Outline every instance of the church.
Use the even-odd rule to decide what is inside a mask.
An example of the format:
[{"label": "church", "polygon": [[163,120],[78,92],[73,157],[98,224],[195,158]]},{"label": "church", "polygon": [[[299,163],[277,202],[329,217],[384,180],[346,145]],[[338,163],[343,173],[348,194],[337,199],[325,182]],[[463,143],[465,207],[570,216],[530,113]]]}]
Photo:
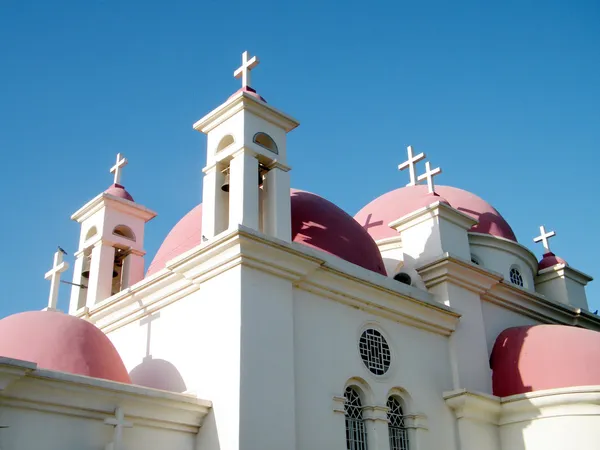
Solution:
[{"label": "church", "polygon": [[[407,158],[398,166],[408,183],[371,201],[353,217],[324,197],[291,188],[288,158],[287,136],[300,122],[269,103],[251,85],[251,72],[260,61],[244,52],[234,76],[241,79],[241,88],[192,127],[207,137],[201,201],[170,230],[152,261],[145,258],[144,229],[158,213],[136,201],[123,180],[127,158],[117,154],[112,184],[74,212],[71,219],[81,226],[79,242],[70,267],[60,247],[46,276],[50,290],[47,307],[0,319],[0,450],[432,450],[501,450],[596,449],[600,440],[600,317],[589,310],[585,287],[593,279],[550,251],[550,240],[557,234],[542,227],[524,241],[518,241],[510,225],[494,207],[472,192],[435,183],[440,171],[417,146],[407,148]],[[71,289],[68,311],[57,310],[58,289]],[[546,253],[539,262],[528,245],[542,245]]]}]

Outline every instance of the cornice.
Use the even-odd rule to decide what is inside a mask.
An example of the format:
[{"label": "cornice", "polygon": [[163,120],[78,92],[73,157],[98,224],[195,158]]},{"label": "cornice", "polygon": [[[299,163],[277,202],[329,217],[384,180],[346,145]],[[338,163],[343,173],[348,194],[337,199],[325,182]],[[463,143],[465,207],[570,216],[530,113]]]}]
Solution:
[{"label": "cornice", "polygon": [[0,400],[3,406],[15,407],[39,411],[45,411],[101,421],[114,415],[115,399],[123,409],[127,418],[137,424],[192,433],[197,433],[212,406],[211,402],[183,394],[179,394],[99,379],[45,370],[31,370],[6,390],[0,392]]},{"label": "cornice", "polygon": [[501,407],[500,398],[495,396],[476,392],[471,392],[464,389],[444,392],[443,397],[446,403],[454,412],[457,419],[465,419],[482,422],[495,425],[499,423],[502,408]]},{"label": "cornice", "polygon": [[557,265],[549,267],[538,272],[536,279],[535,284],[540,284],[554,279],[563,277],[568,278],[584,286],[593,281],[592,277],[565,264],[557,264]]},{"label": "cornice", "polygon": [[103,192],[96,196],[71,216],[71,219],[80,223],[81,223],[103,208],[111,208],[125,213],[141,219],[147,222],[156,217],[157,213],[137,203]]},{"label": "cornice", "polygon": [[37,364],[35,363],[0,356],[0,397],[3,391],[10,386],[10,384],[20,379],[37,368]]},{"label": "cornice", "polygon": [[481,296],[482,300],[490,302],[545,323],[552,323],[570,325],[582,326],[593,330],[600,331],[600,317],[594,315],[588,312],[572,306],[550,300],[543,296],[534,292],[522,290],[503,281]]},{"label": "cornice", "polygon": [[427,206],[423,207],[389,223],[389,227],[400,232],[419,224],[432,218],[438,217],[454,224],[466,230],[470,229],[474,225],[479,222],[470,216],[440,201],[437,201]]},{"label": "cornice", "polygon": [[315,293],[335,301],[368,311],[374,314],[439,334],[448,335],[456,328],[460,315],[449,308],[436,302],[431,294],[396,282],[384,276],[359,267],[338,258],[298,244],[284,242],[241,226],[231,232],[223,233],[168,262],[165,269],[151,277],[100,303],[89,311],[89,319],[106,332],[113,330],[160,308],[201,288],[203,282],[217,275],[240,265],[268,273],[291,281],[296,288]]},{"label": "cornice", "polygon": [[480,295],[486,292],[501,281],[503,279],[502,275],[496,273],[485,269],[471,262],[445,252],[440,258],[422,265],[417,269],[427,288],[429,289],[441,283],[448,282],[466,289]]},{"label": "cornice", "polygon": [[402,242],[401,235],[399,232],[396,236],[377,240],[376,243],[381,253],[382,252],[397,249],[402,249]]},{"label": "cornice", "polygon": [[299,122],[295,119],[279,110],[247,93],[240,92],[193,124],[193,129],[206,134],[233,116],[240,111],[247,110],[260,117],[289,132],[298,126]]}]

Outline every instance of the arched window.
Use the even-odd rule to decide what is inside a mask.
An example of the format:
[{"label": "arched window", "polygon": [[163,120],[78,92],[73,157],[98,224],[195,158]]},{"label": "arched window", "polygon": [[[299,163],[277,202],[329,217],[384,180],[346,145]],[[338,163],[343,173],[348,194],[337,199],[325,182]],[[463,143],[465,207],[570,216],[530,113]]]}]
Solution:
[{"label": "arched window", "polygon": [[85,238],[85,240],[88,240],[97,234],[97,228],[94,226],[92,226],[87,232]]},{"label": "arched window", "polygon": [[274,153],[278,154],[278,149],[276,144],[274,140],[267,134],[263,132],[259,132],[254,135],[253,139],[254,143],[255,143],[261,146]]},{"label": "arched window", "polygon": [[511,283],[520,287],[524,287],[524,280],[522,275],[518,267],[517,266],[513,266],[510,270],[509,274],[509,278]]},{"label": "arched window", "polygon": [[113,233],[114,235],[122,237],[130,240],[135,241],[135,236],[132,230],[128,227],[124,225],[119,225],[114,228]]},{"label": "arched window", "polygon": [[346,440],[347,446],[347,450],[367,450],[367,439],[366,430],[362,414],[362,404],[360,395],[355,387],[350,386],[346,388],[344,395],[345,399],[344,407],[345,413]]},{"label": "arched window", "polygon": [[221,151],[230,145],[234,143],[234,137],[231,135],[225,135],[220,141],[217,147],[217,152]]},{"label": "arched window", "polygon": [[390,447],[390,450],[409,450],[408,441],[408,435],[404,419],[404,413],[401,400],[394,396],[390,396],[387,401],[388,413],[387,412]]}]

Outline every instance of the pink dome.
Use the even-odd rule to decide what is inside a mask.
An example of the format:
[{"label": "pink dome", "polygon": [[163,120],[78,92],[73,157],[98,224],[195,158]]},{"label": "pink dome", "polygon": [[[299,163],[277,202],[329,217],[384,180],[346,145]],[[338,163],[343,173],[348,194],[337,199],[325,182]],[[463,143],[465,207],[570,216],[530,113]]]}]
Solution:
[{"label": "pink dome", "polygon": [[582,328],[558,325],[537,325],[508,328],[497,337],[490,360],[491,368],[493,372],[493,394],[500,397],[547,389],[593,385],[600,385],[600,333]]},{"label": "pink dome", "polygon": [[[389,223],[398,219],[434,202],[431,195],[427,191],[427,186],[419,185],[396,189],[377,198],[365,206],[355,215],[355,219],[364,227],[375,240],[397,236],[397,232],[388,226]],[[504,238],[517,242],[516,237],[510,226],[496,209],[479,197],[469,192],[451,186],[436,186],[436,194],[441,195],[440,201],[444,200],[456,209],[478,220],[478,224],[472,227],[471,231]]]},{"label": "pink dome", "polygon": [[104,191],[104,192],[111,195],[128,200],[134,202],[133,198],[123,186],[119,184],[114,184]]},{"label": "pink dome", "polygon": [[556,265],[561,264],[568,265],[566,261],[562,258],[558,257],[552,252],[547,252],[549,253],[544,254],[542,260],[539,262],[538,269],[540,271],[549,267],[552,267]]},{"label": "pink dome", "polygon": [[248,86],[244,86],[237,91],[229,97],[229,99],[233,98],[235,96],[240,92],[245,92],[254,97],[264,102],[264,103],[268,103],[267,102],[262,96],[258,94],[256,90]]},{"label": "pink dome", "polygon": [[[337,256],[347,261],[381,274],[386,274],[381,256],[376,244],[366,231],[349,215],[334,204],[319,196],[308,192],[291,190],[292,237],[293,241]],[[149,267],[147,272],[147,276],[151,275],[165,267],[165,263],[171,259],[200,244],[202,240],[201,224],[202,208],[201,204],[193,209],[180,220],[166,237]]]},{"label": "pink dome", "polygon": [[59,312],[43,311],[30,311],[13,315],[0,320],[0,356],[38,363],[38,368],[110,380],[125,383],[130,383],[129,375],[116,349],[106,335],[99,329],[88,321]]}]

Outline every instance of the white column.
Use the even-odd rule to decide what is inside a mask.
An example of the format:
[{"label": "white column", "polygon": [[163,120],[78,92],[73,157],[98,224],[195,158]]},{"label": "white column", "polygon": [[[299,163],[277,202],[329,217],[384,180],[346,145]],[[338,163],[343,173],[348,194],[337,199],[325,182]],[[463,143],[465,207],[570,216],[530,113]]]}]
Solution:
[{"label": "white column", "polygon": [[367,448],[370,450],[389,450],[389,437],[387,413],[388,407],[378,407],[380,406],[370,407],[366,406],[363,410],[363,417],[367,433]]},{"label": "white column", "polygon": [[266,195],[263,221],[264,229],[264,233],[288,242],[291,242],[291,210],[290,187],[290,179],[289,168],[277,165],[267,172],[265,177],[263,189]]},{"label": "white column", "polygon": [[215,164],[204,169],[202,203],[202,233],[208,240],[228,228],[228,193],[224,192],[221,188],[224,182],[225,178],[220,164]]},{"label": "white column", "polygon": [[73,314],[85,305],[85,300],[87,293],[87,289],[79,287],[83,282],[81,274],[82,275],[85,256],[84,255],[84,250],[81,250],[75,254],[75,259],[73,271],[73,276],[69,308],[69,314]]},{"label": "white column", "polygon": [[255,156],[247,150],[242,150],[234,156],[230,163],[229,219],[229,227],[235,227],[239,224],[257,230],[259,229],[259,199],[258,176],[258,161]]},{"label": "white column", "polygon": [[137,250],[130,250],[130,253],[126,257],[123,263],[122,276],[122,290],[129,287],[144,279],[144,253]]},{"label": "white column", "polygon": [[90,272],[86,305],[91,308],[97,303],[111,296],[115,249],[110,245],[100,241],[94,245],[92,250]]}]

